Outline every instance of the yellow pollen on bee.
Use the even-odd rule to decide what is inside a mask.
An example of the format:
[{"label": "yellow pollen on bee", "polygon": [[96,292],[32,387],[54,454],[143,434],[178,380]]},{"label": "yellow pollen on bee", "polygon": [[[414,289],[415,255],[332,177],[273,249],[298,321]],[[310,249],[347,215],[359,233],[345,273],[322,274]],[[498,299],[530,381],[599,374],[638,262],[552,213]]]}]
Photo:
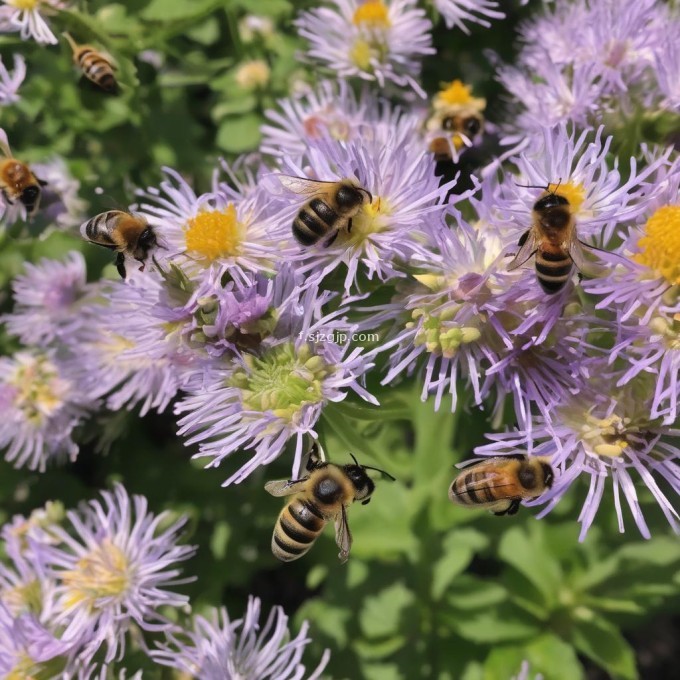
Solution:
[{"label": "yellow pollen on bee", "polygon": [[387,203],[379,197],[374,197],[372,203],[363,205],[359,213],[352,218],[352,226],[351,231],[346,237],[346,242],[357,245],[361,243],[371,234],[383,231],[388,226],[384,218],[389,212]]},{"label": "yellow pollen on bee", "polygon": [[648,220],[645,227],[645,235],[637,242],[641,252],[633,256],[633,260],[652,269],[673,285],[680,283],[680,206],[662,206]]},{"label": "yellow pollen on bee", "polygon": [[358,26],[365,26],[371,28],[389,28],[391,24],[389,17],[389,8],[380,0],[368,0],[357,7],[353,17],[353,23]]},{"label": "yellow pollen on bee", "polygon": [[230,203],[223,211],[215,210],[204,211],[188,220],[185,229],[185,238],[187,251],[198,254],[211,261],[224,257],[234,256],[239,252],[245,233],[245,226],[238,220],[235,206]]},{"label": "yellow pollen on bee", "polygon": [[85,602],[91,609],[95,608],[99,599],[120,596],[128,589],[130,578],[127,558],[123,552],[108,539],[106,539],[90,553],[78,559],[75,569],[61,573],[61,581],[69,592],[65,603],[66,607],[76,606]]},{"label": "yellow pollen on bee", "polygon": [[569,203],[572,213],[577,213],[585,199],[585,189],[581,183],[566,182],[568,183],[550,183],[548,186],[548,192],[554,193],[567,199]]},{"label": "yellow pollen on bee", "polygon": [[472,90],[471,86],[466,85],[460,80],[454,80],[440,91],[437,96],[438,100],[449,105],[462,105],[470,103],[473,99],[471,90]]}]

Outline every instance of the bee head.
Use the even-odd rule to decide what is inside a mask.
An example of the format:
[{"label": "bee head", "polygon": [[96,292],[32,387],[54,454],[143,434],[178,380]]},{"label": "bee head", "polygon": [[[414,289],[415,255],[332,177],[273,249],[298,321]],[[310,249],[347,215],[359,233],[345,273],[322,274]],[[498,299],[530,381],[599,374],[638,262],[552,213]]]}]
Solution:
[{"label": "bee head", "polygon": [[20,195],[20,201],[25,206],[28,213],[30,214],[37,209],[41,191],[39,185],[32,185],[25,188]]},{"label": "bee head", "polygon": [[142,232],[139,237],[138,242],[138,246],[147,249],[151,247],[156,244],[156,237],[155,233],[151,227],[147,226]]},{"label": "bee head", "polygon": [[379,472],[393,481],[396,480],[390,474],[380,469],[369,466],[360,465],[353,454],[349,453],[354,460],[354,464],[344,466],[344,470],[355,488],[355,500],[361,501],[363,505],[370,503],[370,498],[375,488],[375,482],[367,475],[366,470],[374,470]]},{"label": "bee head", "polygon": [[542,212],[556,208],[569,206],[569,202],[564,196],[554,193],[548,193],[548,194],[539,199],[534,205],[533,209],[536,211]]}]

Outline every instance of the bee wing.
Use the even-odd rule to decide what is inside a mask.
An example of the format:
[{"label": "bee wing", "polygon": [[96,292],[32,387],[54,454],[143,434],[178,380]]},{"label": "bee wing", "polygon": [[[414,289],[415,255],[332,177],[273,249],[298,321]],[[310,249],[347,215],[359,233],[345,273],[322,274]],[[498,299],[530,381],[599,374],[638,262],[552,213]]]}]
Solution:
[{"label": "bee wing", "polygon": [[595,257],[597,257],[597,252],[607,252],[578,240],[574,231],[571,236],[569,241],[568,248],[569,255],[574,264],[581,273],[594,277],[600,276],[607,270],[601,263],[595,262],[588,258],[586,250],[590,252]]},{"label": "bee wing", "polygon": [[7,135],[4,129],[0,128],[0,150],[4,156],[8,158],[12,158],[11,152]]},{"label": "bee wing", "polygon": [[298,480],[277,480],[268,482],[264,487],[267,492],[276,497],[281,497],[291,495],[303,491],[308,478],[307,476]]},{"label": "bee wing", "polygon": [[349,528],[345,506],[343,505],[339,516],[335,521],[336,543],[340,550],[338,556],[341,563],[345,563],[348,559],[353,539]]},{"label": "bee wing", "polygon": [[507,267],[507,270],[511,271],[519,268],[527,262],[535,253],[538,247],[538,242],[533,227],[530,231],[526,232],[526,238],[522,244],[518,252]]},{"label": "bee wing", "polygon": [[312,180],[312,179],[281,174],[276,176],[280,183],[284,188],[293,193],[301,195],[314,196],[330,192],[332,186],[338,183],[335,181],[328,181]]}]

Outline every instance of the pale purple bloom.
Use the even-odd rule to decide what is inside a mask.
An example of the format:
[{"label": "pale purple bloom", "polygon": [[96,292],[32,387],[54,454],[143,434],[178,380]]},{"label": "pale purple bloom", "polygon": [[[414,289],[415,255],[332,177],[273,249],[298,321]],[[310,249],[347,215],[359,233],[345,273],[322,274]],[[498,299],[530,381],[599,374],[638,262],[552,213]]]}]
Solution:
[{"label": "pale purple bloom", "polygon": [[467,34],[471,33],[465,22],[475,23],[487,28],[491,25],[489,19],[505,19],[505,14],[499,10],[499,3],[494,0],[433,0],[433,4],[444,19],[447,28],[457,27]]},{"label": "pale purple bloom", "polygon": [[218,466],[224,458],[239,449],[253,449],[254,456],[224,483],[241,482],[259,466],[268,464],[280,455],[287,441],[294,437],[295,445],[292,478],[298,477],[305,434],[316,438],[315,425],[326,403],[341,401],[352,391],[370,403],[378,403],[358,382],[373,365],[363,356],[361,348],[351,349],[349,340],[354,327],[343,316],[344,308],[325,316],[321,310],[332,294],[321,294],[314,286],[301,293],[299,288],[275,311],[278,323],[265,344],[249,353],[245,351],[206,374],[203,387],[192,390],[176,407],[176,413],[181,415],[179,433],[188,437],[187,445],[199,444],[198,457],[211,457],[210,467]]},{"label": "pale purple bloom", "polygon": [[104,399],[107,407],[114,411],[124,408],[130,410],[139,406],[141,416],[152,410],[162,412],[195,372],[203,369],[206,358],[199,352],[181,342],[181,333],[189,315],[185,312],[178,315],[159,276],[153,272],[136,278],[127,284],[121,281],[112,282],[104,295],[87,309],[91,333],[85,338],[75,338],[71,346],[68,364],[84,392],[92,397]]},{"label": "pale purple bloom", "polygon": [[54,9],[64,9],[68,4],[61,0],[37,0],[31,5],[22,0],[1,0],[8,7],[5,9],[8,29],[20,32],[20,36],[24,40],[31,39],[43,44],[55,44],[59,42],[41,13],[41,9],[47,14],[52,13]]},{"label": "pale purple bloom", "polygon": [[596,2],[578,0],[568,3],[558,3],[520,29],[524,46],[519,55],[516,68],[501,68],[500,80],[526,110],[514,116],[510,127],[519,135],[525,133],[527,125],[534,129],[560,122],[574,122],[580,125],[594,125],[600,123],[604,115],[610,115],[614,125],[622,125],[625,116],[635,116],[642,104],[647,110],[662,106],[663,89],[658,86],[666,76],[655,77],[654,71],[658,60],[665,60],[667,41],[674,41],[677,35],[667,7],[656,0],[600,0]]},{"label": "pale purple bloom", "polygon": [[159,663],[202,680],[239,680],[243,679],[274,680],[313,680],[319,678],[328,661],[329,653],[327,649],[320,663],[309,675],[302,660],[305,649],[311,640],[307,637],[309,625],[304,621],[298,634],[293,638],[288,628],[288,618],[281,607],[273,607],[264,626],[259,623],[261,605],[259,599],[250,597],[245,615],[242,619],[230,620],[227,609],[213,610],[210,618],[195,616],[194,629],[183,634],[168,633],[168,642],[150,654]]},{"label": "pale purple bloom", "polygon": [[31,164],[31,168],[38,178],[47,184],[42,187],[40,209],[34,219],[40,227],[44,224],[46,229],[55,228],[62,230],[67,230],[79,225],[85,220],[86,202],[79,197],[80,183],[71,173],[63,158],[56,156],[44,162]]},{"label": "pale purple bloom", "polygon": [[65,458],[75,461],[79,448],[72,438],[72,432],[89,410],[96,407],[97,403],[88,395],[82,393],[70,374],[50,355],[18,351],[13,357],[0,357],[0,410],[3,414],[0,424],[0,448],[6,448],[5,458],[17,467],[25,466],[33,470],[45,471],[48,461],[58,461]]},{"label": "pale purple bloom", "polygon": [[0,674],[3,678],[40,677],[40,673],[48,670],[47,662],[68,653],[70,645],[60,641],[40,623],[33,614],[24,614],[14,617],[4,605],[0,602]]},{"label": "pale purple bloom", "polygon": [[212,269],[220,275],[227,273],[238,276],[240,272],[274,272],[278,262],[294,252],[289,224],[283,224],[277,211],[273,209],[273,197],[252,175],[245,184],[237,184],[234,188],[216,182],[213,192],[198,196],[180,174],[165,167],[167,179],[160,183],[160,189],[150,188],[140,194],[144,200],[140,211],[155,228],[163,247],[154,254],[162,265],[177,264],[192,278],[199,278]]},{"label": "pale purple bloom", "polygon": [[[362,139],[345,143],[324,139],[310,146],[299,163],[287,158],[282,169],[285,174],[327,181],[336,181],[349,178],[372,194],[372,203],[365,205],[353,219],[351,232],[342,229],[331,246],[321,244],[300,249],[300,270],[319,279],[336,270],[345,271],[345,290],[358,286],[361,275],[383,281],[404,275],[400,271],[415,255],[427,260],[429,251],[424,244],[429,233],[443,227],[448,209],[445,200],[447,193],[456,183],[455,179],[440,186],[440,179],[434,174],[435,167],[418,138],[412,137],[397,145],[386,144],[382,138]],[[305,201],[304,197],[281,190],[281,200],[287,203],[282,210],[291,223]],[[271,175],[271,183],[276,184],[276,175]]]},{"label": "pale purple bloom", "polygon": [[531,208],[541,194],[541,189],[527,187],[522,185],[561,187],[561,194],[567,196],[577,225],[579,238],[587,243],[595,237],[596,242],[607,243],[619,223],[626,220],[633,220],[644,212],[646,206],[641,199],[651,190],[649,180],[667,161],[671,148],[638,171],[638,162],[633,156],[630,160],[630,173],[627,179],[622,178],[616,158],[610,170],[607,160],[613,137],[603,138],[602,126],[594,133],[587,131],[579,133],[563,124],[552,128],[544,128],[535,135],[527,148],[510,160],[518,169],[518,175],[509,176],[502,186],[503,190],[498,200],[498,211],[507,215],[509,222],[516,225],[515,244],[531,224]]},{"label": "pale purple bloom", "polygon": [[9,333],[18,337],[24,344],[45,347],[55,342],[81,340],[87,331],[87,325],[92,322],[84,306],[97,292],[97,285],[87,284],[85,262],[81,253],[72,250],[63,261],[43,259],[37,264],[25,263],[25,273],[16,277],[12,283],[15,304],[13,312],[3,316],[0,320],[6,324]]},{"label": "pale purple bloom", "polygon": [[164,631],[174,625],[158,612],[161,607],[185,607],[188,598],[169,589],[187,581],[178,578],[181,572],[178,563],[187,559],[194,553],[194,547],[176,544],[186,518],[181,518],[168,526],[164,525],[170,513],[151,514],[144,496],[130,496],[119,483],[112,492],[102,491],[103,503],[97,500],[82,506],[78,512],[70,511],[66,514],[72,526],[72,534],[57,526],[50,527],[50,535],[61,539],[60,545],[44,545],[40,556],[51,577],[56,581],[56,612],[51,623],[63,629],[62,641],[79,641],[79,661],[89,661],[102,645],[106,646],[105,662],[109,662],[124,650],[125,633],[133,623],[147,631]]},{"label": "pale purple bloom", "polygon": [[25,59],[19,54],[14,54],[13,57],[14,70],[11,74],[0,56],[0,107],[15,103],[19,101],[19,97],[17,92],[25,77],[26,73],[26,68]]},{"label": "pale purple bloom", "polygon": [[279,110],[270,110],[265,113],[270,122],[262,127],[263,139],[261,146],[262,152],[281,158],[302,156],[309,146],[325,138],[338,141],[369,140],[373,143],[378,140],[397,147],[403,144],[412,143],[414,137],[419,136],[422,122],[419,116],[397,107],[393,107],[386,101],[375,96],[367,86],[362,87],[360,96],[356,96],[347,81],[342,80],[336,83],[324,80],[316,90],[308,89],[303,93],[278,102]]},{"label": "pale purple bloom", "polygon": [[530,665],[528,661],[523,661],[520,670],[518,674],[513,676],[510,680],[543,680],[544,675],[540,674],[534,674],[531,672]]},{"label": "pale purple bloom", "polygon": [[642,535],[647,539],[651,536],[638,499],[638,488],[642,484],[648,488],[674,531],[680,534],[680,516],[660,486],[666,484],[674,494],[680,493],[680,450],[676,445],[679,432],[649,417],[649,399],[644,397],[645,385],[628,384],[617,389],[616,377],[603,362],[598,370],[593,370],[590,384],[556,407],[551,422],[542,416],[535,416],[531,427],[516,431],[487,435],[494,443],[475,448],[477,455],[505,455],[530,450],[532,455],[544,457],[556,471],[556,479],[551,489],[526,505],[546,505],[538,516],[542,517],[556,505],[574,481],[581,475],[588,476],[590,483],[589,492],[579,517],[581,527],[580,541],[584,539],[593,522],[607,484],[611,484],[620,531],[624,532],[623,496]]},{"label": "pale purple bloom", "polygon": [[300,35],[311,42],[307,54],[311,59],[318,61],[334,71],[342,78],[357,77],[367,81],[374,81],[383,89],[389,82],[401,88],[410,88],[424,98],[424,93],[417,80],[420,69],[420,58],[435,52],[431,45],[431,23],[426,17],[424,10],[417,7],[414,0],[370,0],[363,2],[356,0],[330,0],[330,5],[303,12],[295,22]]}]

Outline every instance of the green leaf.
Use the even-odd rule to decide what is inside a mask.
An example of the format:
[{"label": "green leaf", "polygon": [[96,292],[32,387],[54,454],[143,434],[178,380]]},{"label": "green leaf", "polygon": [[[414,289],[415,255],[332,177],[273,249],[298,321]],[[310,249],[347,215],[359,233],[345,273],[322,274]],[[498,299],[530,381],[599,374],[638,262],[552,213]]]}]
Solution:
[{"label": "green leaf", "polygon": [[519,527],[514,527],[507,531],[501,540],[499,548],[499,555],[505,562],[513,567],[538,589],[547,605],[556,600],[556,594],[561,588],[563,577],[559,564],[555,561],[547,550],[542,538],[544,529],[540,523],[532,523],[530,533]]},{"label": "green leaf", "polygon": [[455,627],[456,631],[462,637],[480,644],[493,644],[510,641],[523,640],[537,636],[540,629],[529,619],[518,616],[516,611],[508,607],[501,607],[495,610],[484,612],[468,617],[461,618]]},{"label": "green leaf", "polygon": [[436,563],[433,569],[431,588],[431,594],[433,599],[437,600],[441,598],[452,582],[468,565],[476,552],[488,545],[488,538],[478,531],[471,529],[461,529],[448,534],[444,542],[444,555]]},{"label": "green leaf", "polygon": [[369,678],[372,680],[404,680],[404,676],[400,673],[398,665],[394,664],[362,664],[363,676],[365,678]]},{"label": "green leaf", "polygon": [[219,560],[224,559],[226,553],[226,549],[231,533],[230,525],[224,521],[220,521],[215,524],[210,544],[211,551],[215,558]]},{"label": "green leaf", "polygon": [[637,680],[638,676],[633,651],[615,626],[601,618],[595,617],[588,621],[577,621],[572,633],[572,641],[577,650],[603,667],[616,679],[627,680]]},{"label": "green leaf", "polygon": [[359,622],[362,630],[366,636],[371,637],[389,636],[400,630],[400,620],[406,609],[415,602],[415,594],[401,582],[397,582],[376,594],[367,597],[359,614]]},{"label": "green leaf", "polygon": [[451,585],[447,591],[447,598],[452,608],[466,610],[480,610],[491,607],[500,603],[507,599],[507,593],[503,587],[492,581],[485,581],[469,575],[460,575]]},{"label": "green leaf", "polygon": [[143,10],[139,14],[140,18],[152,21],[157,21],[166,23],[181,20],[198,18],[223,5],[222,0],[192,0],[190,3],[185,0],[151,0]]},{"label": "green leaf", "polygon": [[[294,6],[287,0],[257,0],[257,14],[276,18],[286,16],[292,12]],[[231,0],[231,4],[235,7],[240,8],[248,12],[253,12],[253,4],[252,0]]]},{"label": "green leaf", "polygon": [[253,113],[238,117],[230,117],[223,119],[219,127],[216,140],[217,145],[223,150],[234,153],[239,153],[256,149],[260,139],[260,132],[261,118]]},{"label": "green leaf", "polygon": [[354,452],[357,455],[367,456],[374,460],[376,458],[375,454],[365,438],[360,435],[356,427],[345,415],[341,409],[337,408],[339,404],[329,403],[324,408],[322,412],[322,419],[350,451]]}]

